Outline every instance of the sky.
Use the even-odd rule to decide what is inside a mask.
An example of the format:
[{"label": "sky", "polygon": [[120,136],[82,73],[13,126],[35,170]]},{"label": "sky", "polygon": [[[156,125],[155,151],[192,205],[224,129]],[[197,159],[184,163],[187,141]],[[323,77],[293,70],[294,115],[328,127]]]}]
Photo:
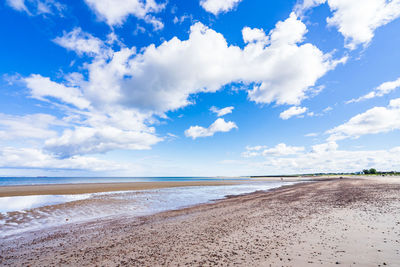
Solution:
[{"label": "sky", "polygon": [[366,168],[381,170],[400,170],[400,0],[287,0],[283,1],[247,0],[6,0],[0,2],[0,134],[0,176],[238,176],[360,171]]}]

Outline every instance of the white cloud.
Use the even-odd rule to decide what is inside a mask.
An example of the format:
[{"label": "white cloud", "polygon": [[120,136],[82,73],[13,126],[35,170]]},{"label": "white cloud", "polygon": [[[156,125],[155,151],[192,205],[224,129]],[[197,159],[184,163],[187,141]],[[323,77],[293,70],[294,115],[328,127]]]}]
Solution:
[{"label": "white cloud", "polygon": [[234,108],[233,106],[226,107],[221,109],[216,108],[218,107],[213,106],[209,109],[214,113],[216,113],[218,117],[219,117],[232,113],[232,112]]},{"label": "white cloud", "polygon": [[66,126],[63,122],[58,120],[57,118],[51,115],[45,114],[32,114],[23,116],[9,115],[0,113],[0,139],[5,140],[22,139],[26,141],[29,139],[43,139],[55,137],[58,133],[53,129],[50,128],[53,126]]},{"label": "white cloud", "polygon": [[97,55],[107,53],[107,51],[104,46],[103,41],[95,37],[88,33],[82,32],[81,28],[74,28],[70,33],[64,32],[63,37],[58,37],[54,39],[54,42],[63,47],[69,50],[75,51],[79,55],[86,54],[93,55]]},{"label": "white cloud", "polygon": [[[344,60],[333,60],[329,54],[324,54],[316,47],[307,43],[302,44],[306,30],[305,25],[292,14],[287,20],[277,23],[276,28],[263,38],[245,37],[250,42],[243,48],[228,44],[223,35],[197,22],[191,28],[189,38],[183,41],[175,37],[159,46],[151,45],[138,52],[135,47],[129,48],[122,45],[119,51],[113,51],[111,45],[106,42],[100,44],[98,39],[77,29],[56,39],[60,45],[91,57],[91,61],[83,65],[85,75],[72,73],[65,76],[64,81],[56,82],[37,74],[32,75],[23,79],[30,91],[32,97],[58,104],[63,103],[71,104],[68,110],[71,125],[57,138],[53,138],[46,143],[46,149],[64,157],[89,153],[105,152],[114,149],[146,149],[164,139],[157,136],[153,127],[155,116],[165,117],[165,112],[176,110],[192,103],[191,96],[201,92],[215,92],[227,84],[236,83],[255,87],[248,91],[249,99],[258,103],[297,104],[306,97],[319,78]],[[211,135],[217,131],[224,131],[237,127],[233,122],[226,122],[221,119],[208,128],[191,128],[194,136]]]},{"label": "white cloud", "polygon": [[[400,170],[400,157],[398,157],[400,151],[400,147],[396,147],[386,150],[357,150],[351,151],[338,149],[338,145],[334,142],[319,144],[312,147],[311,152],[301,151],[291,155],[272,155],[274,154],[265,155],[259,160],[252,158],[251,160],[235,161],[233,163],[236,169],[241,169],[242,173],[258,175],[316,173],[321,172],[351,172],[360,171],[366,168],[376,168],[379,170]],[[249,151],[245,151],[242,155],[244,158],[248,156]],[[256,155],[249,156],[263,156],[260,152]]]},{"label": "white cloud", "polygon": [[6,3],[12,8],[18,11],[23,12],[31,16],[40,15],[50,14],[54,14],[56,13],[61,14],[65,6],[54,0],[6,0]]},{"label": "white cloud", "polygon": [[29,12],[25,4],[25,0],[6,0],[6,2],[9,6],[18,11],[24,11],[28,13]]},{"label": "white cloud", "polygon": [[95,171],[108,171],[126,169],[128,166],[114,162],[99,159],[92,157],[75,156],[65,159],[60,159],[55,157],[50,154],[45,153],[39,149],[31,148],[0,147],[0,168],[17,168],[22,169],[27,168],[56,170],[59,169],[75,169]]},{"label": "white cloud", "polygon": [[191,15],[184,14],[186,15],[183,15],[179,18],[175,16],[173,20],[174,25],[175,24],[180,23],[180,24],[184,22],[186,20],[193,21],[193,16]]},{"label": "white cloud", "polygon": [[304,136],[306,137],[316,137],[320,134],[316,133],[309,133]]},{"label": "white cloud", "polygon": [[400,87],[400,78],[396,79],[398,80],[393,81],[385,82],[380,85],[367,94],[356,99],[353,99],[346,102],[347,104],[350,103],[359,102],[363,100],[371,99],[377,97],[381,97],[391,92]]},{"label": "white cloud", "polygon": [[349,138],[357,138],[363,135],[370,134],[374,134],[383,133],[391,131],[400,129],[400,98],[398,98],[390,101],[389,107],[375,107],[353,117],[347,122],[332,129],[325,132],[330,135],[328,140],[333,141]]},{"label": "white cloud", "polygon": [[259,42],[267,44],[269,40],[269,36],[266,35],[263,29],[244,27],[242,30],[242,34],[244,42],[247,43],[255,43]]},{"label": "white cloud", "polygon": [[261,153],[265,156],[268,155],[284,156],[287,155],[293,155],[298,153],[299,152],[304,151],[304,147],[287,146],[286,144],[282,143],[281,143],[272,148],[266,149]]},{"label": "white cloud", "polygon": [[304,147],[288,146],[283,143],[281,143],[272,148],[268,148],[265,146],[258,146],[252,147],[248,146],[246,147],[246,151],[242,153],[242,156],[247,158],[251,157],[262,156],[283,156],[294,155],[300,152],[304,151]]},{"label": "white cloud", "polygon": [[108,59],[96,58],[92,63],[87,65],[90,79],[83,90],[96,104],[105,104],[118,103],[127,106],[162,113],[171,110],[176,110],[192,103],[189,99],[190,95],[202,92],[215,92],[225,85],[236,82],[250,85],[255,84],[254,88],[248,91],[249,99],[258,103],[297,104],[306,97],[318,79],[328,71],[344,60],[338,61],[332,60],[328,54],[324,54],[316,47],[308,43],[300,45],[296,44],[302,41],[306,30],[305,25],[292,14],[287,20],[278,23],[275,29],[268,36],[268,45],[258,39],[246,45],[244,49],[234,45],[229,46],[223,36],[200,23],[196,23],[191,28],[189,39],[182,41],[176,37],[157,46],[151,45],[144,49],[142,53],[136,53],[136,49],[123,48],[117,52],[113,52]]},{"label": "white cloud", "polygon": [[[151,115],[144,112],[140,112],[134,109],[128,109],[118,106],[94,106],[90,105],[90,96],[84,95],[80,87],[68,86],[51,81],[49,78],[38,75],[32,75],[24,79],[28,88],[31,90],[32,97],[54,103],[54,98],[58,100],[62,103],[69,103],[74,105],[77,109],[73,108],[67,109],[68,116],[64,117],[64,121],[69,124],[65,128],[61,136],[49,136],[44,145],[44,149],[64,158],[79,155],[97,153],[101,153],[117,149],[139,150],[148,148],[164,139],[157,136],[153,127],[149,127],[147,121],[151,121]],[[74,79],[73,75],[67,77],[72,85],[78,84],[82,86],[80,79]]]},{"label": "white cloud", "polygon": [[396,19],[400,16],[400,0],[351,0],[305,0],[302,4],[297,6],[297,11],[300,13],[307,9],[326,2],[333,13],[333,17],[327,18],[328,25],[337,27],[339,32],[345,37],[346,43],[346,47],[350,49],[355,49],[359,44],[368,45],[374,36],[374,33],[376,29]]},{"label": "white cloud", "polygon": [[[201,92],[215,92],[225,85],[235,82],[255,85],[249,92],[249,99],[258,103],[297,104],[303,99],[307,97],[307,93],[320,77],[337,65],[338,61],[331,60],[329,55],[325,55],[317,48],[310,44],[296,45],[302,41],[306,26],[292,14],[286,21],[278,23],[277,28],[270,33],[271,43],[267,46],[261,42],[250,43],[243,49],[234,45],[229,46],[223,36],[199,23],[192,25],[189,40],[183,41],[175,38],[163,43],[158,48],[153,45],[146,48],[142,54],[138,54],[130,60],[133,55],[133,50],[125,57],[128,62],[122,62],[123,66],[120,77],[129,76],[112,87],[121,89],[119,93],[126,105],[134,106],[164,112],[168,110],[175,110],[190,104],[189,95]],[[103,64],[98,66],[104,68],[111,64]]]},{"label": "white cloud", "polygon": [[327,152],[336,151],[338,147],[337,143],[332,141],[329,142],[320,144],[312,146],[312,152],[317,153],[323,153]]},{"label": "white cloud", "polygon": [[294,116],[298,116],[307,112],[308,108],[304,107],[300,107],[294,106],[280,113],[280,118],[284,120],[286,120]]},{"label": "white cloud", "polygon": [[200,0],[200,4],[206,11],[211,13],[215,15],[217,15],[220,13],[224,13],[232,10],[243,0]]},{"label": "white cloud", "polygon": [[103,153],[112,150],[120,149],[133,150],[141,150],[150,149],[151,146],[162,140],[151,132],[141,131],[126,130],[110,126],[103,125],[103,127],[77,127],[73,130],[65,130],[60,137],[49,139],[45,142],[45,149],[53,153],[62,158],[70,157],[74,155],[80,155],[98,153]]},{"label": "white cloud", "polygon": [[201,137],[206,137],[213,136],[215,133],[220,132],[228,132],[232,130],[233,129],[238,128],[236,124],[234,122],[230,121],[226,122],[224,119],[220,118],[219,117],[216,121],[207,128],[206,128],[199,126],[191,126],[190,128],[185,131],[185,136],[194,139]]},{"label": "white cloud", "polygon": [[100,19],[104,21],[111,26],[123,24],[129,15],[132,15],[149,23],[153,25],[154,29],[158,30],[163,28],[163,23],[158,19],[151,15],[153,13],[157,13],[161,11],[165,8],[166,3],[160,4],[153,0],[116,0],[112,1],[108,0],[84,0],[87,4],[97,15]]},{"label": "white cloud", "polygon": [[265,146],[257,145],[259,146],[246,146],[246,150],[249,151],[259,151],[267,147]]},{"label": "white cloud", "polygon": [[81,90],[77,87],[70,86],[70,87],[52,81],[48,78],[37,74],[33,74],[27,77],[22,80],[26,83],[26,86],[30,89],[31,97],[41,100],[45,100],[45,99],[50,97],[58,99],[66,103],[71,104],[81,109],[88,108],[90,104],[89,101],[84,98]]}]

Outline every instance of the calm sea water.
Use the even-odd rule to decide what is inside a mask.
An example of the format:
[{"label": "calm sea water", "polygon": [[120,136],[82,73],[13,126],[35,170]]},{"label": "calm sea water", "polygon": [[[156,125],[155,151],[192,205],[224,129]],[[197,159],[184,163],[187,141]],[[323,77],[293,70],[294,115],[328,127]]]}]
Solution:
[{"label": "calm sea water", "polygon": [[[55,184],[65,184],[88,183],[108,183],[131,182],[149,182],[172,181],[206,181],[220,180],[223,178],[209,177],[0,177],[0,186],[23,185],[32,185]],[[235,178],[227,178],[223,180],[235,179],[246,180],[250,180],[247,178],[242,178],[239,177]]]}]

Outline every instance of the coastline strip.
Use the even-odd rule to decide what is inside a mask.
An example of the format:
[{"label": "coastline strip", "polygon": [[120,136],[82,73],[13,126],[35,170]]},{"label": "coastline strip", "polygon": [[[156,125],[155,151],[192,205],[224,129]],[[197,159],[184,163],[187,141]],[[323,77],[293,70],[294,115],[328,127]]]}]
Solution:
[{"label": "coastline strip", "polygon": [[247,182],[245,181],[220,180],[222,181],[183,181],[149,182],[135,182],[113,183],[96,183],[74,184],[62,184],[40,185],[28,185],[6,186],[0,187],[0,197],[26,196],[35,195],[59,195],[82,194],[90,193],[111,192],[120,191],[141,190],[145,190],[167,188],[177,187],[198,186],[210,186],[233,185]]}]

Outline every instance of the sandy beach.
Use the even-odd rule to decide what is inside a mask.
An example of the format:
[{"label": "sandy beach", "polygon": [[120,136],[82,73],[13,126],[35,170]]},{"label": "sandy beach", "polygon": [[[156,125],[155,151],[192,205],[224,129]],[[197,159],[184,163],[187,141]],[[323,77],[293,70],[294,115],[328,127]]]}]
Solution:
[{"label": "sandy beach", "polygon": [[354,266],[399,266],[400,259],[400,179],[388,179],[380,177],[368,179],[337,179],[298,184],[284,187],[266,192],[259,192],[227,198],[216,202],[142,217],[123,217],[69,225],[13,236],[0,241],[0,266],[67,266],[233,266],[331,266],[335,265]]},{"label": "sandy beach", "polygon": [[203,181],[181,181],[159,182],[134,182],[112,183],[96,183],[74,184],[62,184],[40,185],[29,185],[7,186],[0,187],[0,197],[22,196],[35,195],[55,195],[78,194],[121,191],[138,190],[144,190],[176,187],[197,186],[205,186],[228,185],[238,184],[244,182],[239,180]]},{"label": "sandy beach", "polygon": [[296,182],[321,179],[332,179],[328,176],[318,177],[319,178],[307,177],[261,177],[249,179],[250,178],[232,178],[228,177],[224,179],[206,181],[208,180],[196,181],[174,181],[140,182],[95,183],[58,184],[32,185],[22,185],[0,186],[0,197],[24,196],[35,195],[55,195],[78,194],[108,192],[137,190],[145,190],[167,188],[193,186],[207,186],[230,185],[245,183],[252,181],[277,181]]}]

